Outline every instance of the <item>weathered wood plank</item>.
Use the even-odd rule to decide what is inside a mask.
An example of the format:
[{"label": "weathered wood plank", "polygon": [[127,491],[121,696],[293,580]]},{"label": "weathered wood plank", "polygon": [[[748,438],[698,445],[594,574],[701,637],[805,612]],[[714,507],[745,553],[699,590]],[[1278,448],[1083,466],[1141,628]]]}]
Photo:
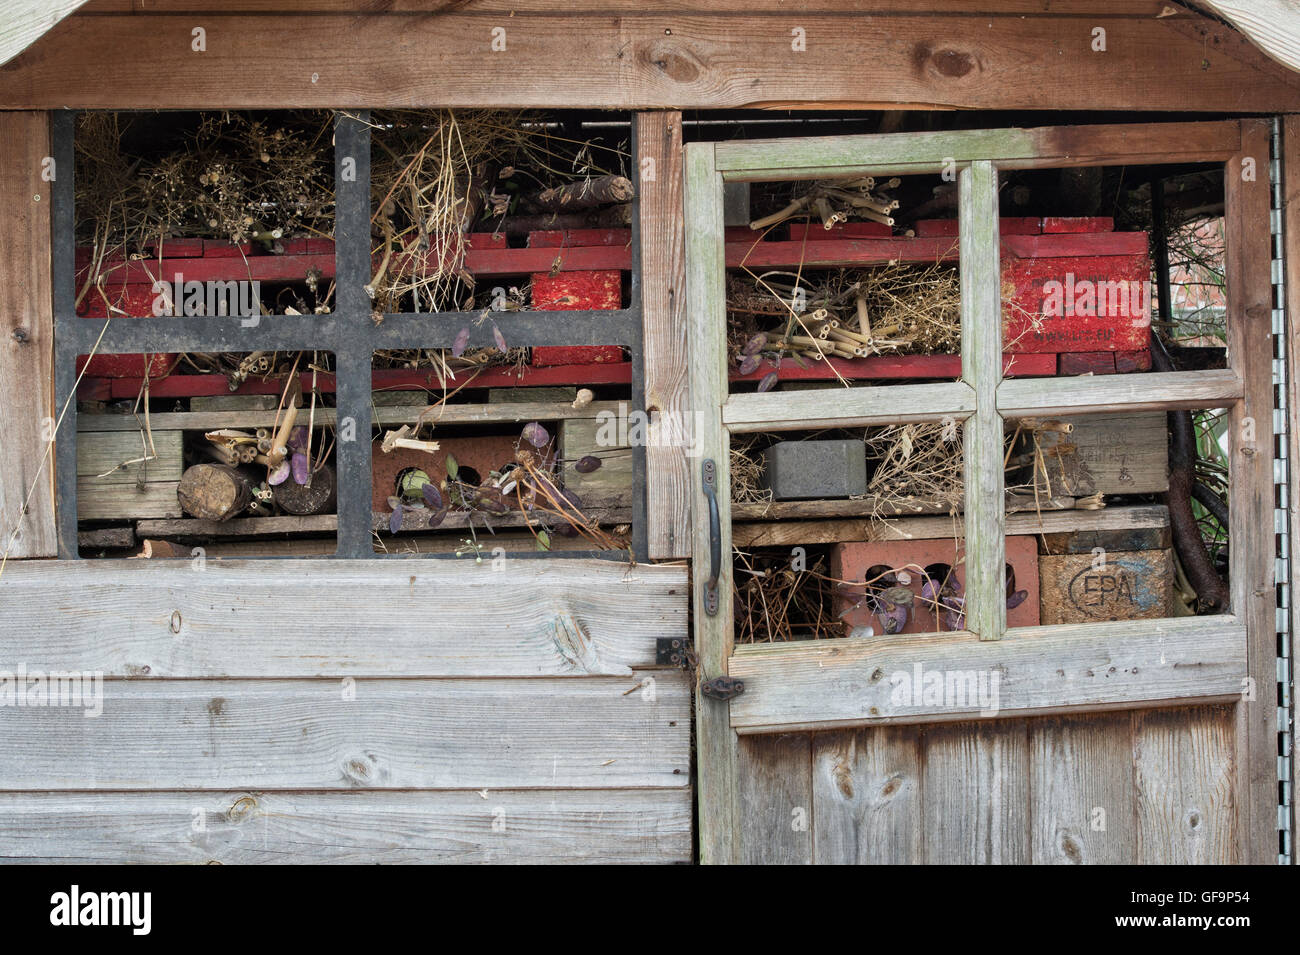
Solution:
[{"label": "weathered wood plank", "polygon": [[1168,489],[1168,447],[1169,435],[1166,415],[1162,412],[1140,412],[1136,413],[1103,414],[1063,419],[1073,425],[1072,433],[1045,432],[1039,436],[1039,445],[1045,450],[1059,446],[1072,447],[1080,463],[1086,466],[1096,492],[1107,494],[1141,494],[1162,492]]},{"label": "weathered wood plank", "polygon": [[814,856],[818,864],[916,864],[922,857],[921,757],[921,732],[911,728],[879,728],[814,735],[812,773],[814,836]]},{"label": "weathered wood plank", "polygon": [[33,790],[350,789],[617,788],[686,787],[689,782],[690,687],[683,672],[658,671],[652,691],[639,690],[635,678],[419,680],[104,681],[101,716],[89,719],[81,707],[5,707],[0,716],[0,789]]},{"label": "weathered wood plank", "polygon": [[[798,521],[782,521],[774,514],[772,523],[734,524],[732,530],[733,545],[741,548],[858,541],[925,539],[963,536],[962,515],[951,516],[841,519]],[[1150,529],[1168,528],[1168,512],[1164,506],[1112,507],[1093,510],[1022,512],[1006,515],[1007,535],[1087,533],[1099,534]],[[737,518],[739,508],[733,508],[733,519]]]},{"label": "weathered wood plank", "polygon": [[[731,520],[729,451],[730,436],[722,422],[721,411],[727,395],[723,188],[714,166],[712,143],[692,143],[685,148],[685,206],[691,403],[696,413],[699,457],[692,462],[692,554],[692,603],[697,661],[700,681],[726,675],[734,642],[730,528]],[[737,767],[737,739],[728,719],[729,703],[707,698],[696,688],[697,787],[700,858],[706,864],[729,864],[739,859]],[[713,462],[720,533],[720,565],[716,569],[716,606],[708,605],[711,538],[703,480],[704,467]]]},{"label": "weathered wood plank", "polygon": [[0,176],[0,205],[9,217],[6,228],[0,232],[0,381],[4,381],[4,400],[0,404],[0,443],[4,448],[5,465],[0,470],[0,553],[13,558],[52,557],[57,551],[53,498],[53,456],[47,452],[53,403],[53,327],[49,249],[51,184],[42,180],[43,161],[51,152],[48,116],[42,112],[0,112],[0,153],[6,157]]},{"label": "weathered wood plank", "polygon": [[[1117,16],[1154,17],[1163,10],[1158,0],[1051,0],[1051,10],[1044,10],[1044,0],[986,0],[977,10],[995,15],[1014,13],[1042,15],[1069,15],[1104,13]],[[970,13],[973,5],[967,0],[875,0],[868,9],[862,0],[818,0],[809,8],[815,12],[882,15],[919,12]],[[374,11],[376,0],[220,0],[223,13],[319,13],[342,12],[367,13]],[[665,13],[713,12],[786,14],[790,12],[790,0],[682,0],[662,0],[654,6]],[[210,12],[218,0],[90,0],[77,13],[119,13],[134,7],[136,12]],[[639,0],[570,0],[563,11],[579,17],[601,13],[644,12],[645,4]],[[472,8],[476,12],[493,14],[555,11],[554,0],[476,0]],[[451,4],[446,0],[383,0],[384,12],[416,14],[445,12]]]},{"label": "weathered wood plank", "polygon": [[1052,717],[1029,721],[1029,778],[1032,864],[1133,864],[1136,860],[1135,792],[1133,777],[1133,754],[1132,713],[1125,712],[1073,717]]},{"label": "weathered wood plank", "polygon": [[184,515],[177,496],[178,481],[151,481],[141,485],[110,482],[93,477],[77,477],[77,515],[80,520],[97,520],[147,518],[151,519],[180,518]]},{"label": "weathered wood plank", "polygon": [[[322,15],[311,18],[311,47],[299,43],[304,28],[298,16],[205,14],[206,53],[192,52],[191,22],[171,15],[70,17],[12,62],[0,87],[0,108],[238,108],[427,106],[682,108],[827,106],[1031,109],[1106,109],[1288,112],[1300,108],[1300,84],[1277,75],[1275,64],[1229,28],[1198,18],[1204,37],[1192,37],[1155,18],[899,15],[879,24],[891,40],[860,56],[860,32],[835,15],[800,14],[809,53],[795,51],[788,20],[723,13],[658,15],[639,11],[620,15],[590,15],[581,21],[584,57],[573,58],[574,18],[549,12],[492,17],[464,11],[424,17]],[[1102,57],[1092,50],[1092,32],[1097,26],[1122,39]],[[506,26],[505,48],[493,53],[493,27]],[[800,56],[815,56],[818,69],[805,69]],[[250,62],[260,63],[255,83],[246,74]]]},{"label": "weathered wood plank", "polygon": [[927,729],[924,736],[922,788],[924,847],[923,861],[927,864],[1027,864],[1029,860],[1029,765],[1026,721],[1011,721],[998,723],[952,724]]},{"label": "weathered wood plank", "polygon": [[1228,407],[1242,396],[1244,384],[1238,372],[1226,370],[1195,371],[1045,379],[1009,379],[1002,382],[997,391],[998,411],[1008,419],[1031,416],[1061,416],[1182,409],[1206,409]]},{"label": "weathered wood plank", "polygon": [[[421,401],[413,404],[395,405],[378,404],[371,409],[375,425],[392,426],[420,421],[431,423],[435,426],[556,421],[574,418],[591,418],[603,413],[619,414],[620,403],[615,401],[594,402],[581,409],[572,408],[572,402],[497,402],[486,404],[444,404],[425,414],[428,403]],[[273,427],[277,422],[276,410],[233,409],[221,411],[165,412],[150,415],[151,427],[156,430],[209,431],[225,427],[238,428]],[[78,432],[135,431],[141,426],[133,415],[88,414],[78,416]],[[317,407],[313,419],[316,426],[334,426],[335,408]]]},{"label": "weathered wood plank", "polygon": [[[151,434],[153,443],[152,454],[142,435],[125,431],[113,432],[79,432],[77,438],[77,475],[103,484],[134,484],[138,482],[179,481],[184,471],[181,432],[153,429]],[[147,457],[152,459],[145,461],[138,460]]]},{"label": "weathered wood plank", "polygon": [[635,118],[640,180],[640,240],[645,402],[650,417],[646,451],[647,542],[651,559],[690,557],[693,462],[686,452],[693,430],[689,389],[689,349],[687,336],[685,270],[685,220],[683,216],[683,187],[682,115],[678,111],[638,113]]},{"label": "weathered wood plank", "polygon": [[0,793],[0,858],[3,862],[78,864],[532,864],[593,863],[653,864],[689,862],[692,856],[690,789],[664,790],[550,790],[338,792],[48,793]]},{"label": "weathered wood plank", "polygon": [[387,563],[317,560],[213,561],[106,561],[10,565],[0,595],[5,625],[0,631],[0,660],[26,660],[32,668],[100,671],[111,677],[275,677],[627,675],[630,667],[653,665],[656,639],[687,634],[687,578],[683,566],[623,564],[598,560],[507,560],[504,571],[493,570],[490,561]]},{"label": "weathered wood plank", "polygon": [[[1291,580],[1287,582],[1290,614],[1290,657],[1294,684],[1296,649],[1300,644],[1300,603],[1297,599],[1295,581],[1300,565],[1300,372],[1300,234],[1300,114],[1283,117],[1283,159],[1282,210],[1284,231],[1286,343],[1284,355],[1287,362],[1287,430],[1289,470],[1287,499],[1290,533]],[[1296,832],[1295,794],[1300,791],[1300,761],[1292,749],[1292,833]]]},{"label": "weathered wood plank", "polygon": [[831,391],[809,390],[735,394],[727,398],[722,410],[724,424],[734,433],[814,428],[847,428],[902,423],[939,421],[945,418],[963,419],[975,410],[975,395],[966,382],[850,388]]},{"label": "weathered wood plank", "polygon": [[813,849],[814,798],[810,776],[810,734],[798,733],[740,739],[737,759],[740,860],[747,865],[782,865],[811,864],[814,858]]},{"label": "weathered wood plank", "polygon": [[741,733],[826,729],[857,725],[948,721],[976,716],[1045,715],[1070,711],[1168,704],[1201,698],[1228,699],[1239,693],[1246,663],[1243,627],[1226,616],[1013,629],[994,647],[966,633],[881,636],[738,647],[731,660],[730,673],[746,682],[746,692],[731,702],[731,724]]},{"label": "weathered wood plank", "polygon": [[1138,126],[1106,125],[869,134],[865,136],[806,137],[770,140],[737,140],[718,144],[718,163],[725,179],[738,181],[793,178],[799,176],[882,174],[939,171],[950,157],[961,160],[988,159],[1004,169],[1044,167],[1055,168],[1082,165],[1146,164],[1223,161],[1240,147],[1240,130],[1235,122],[1177,123]]},{"label": "weathered wood plank", "polygon": [[[1240,750],[1240,743],[1234,739],[1235,707],[1218,706],[1192,709],[1153,710],[1134,713],[1133,752],[1138,827],[1135,863],[1149,865],[1232,864],[1249,860],[1252,847],[1238,845],[1237,813],[1246,811],[1237,792],[1234,747]],[[1268,810],[1276,820],[1276,803],[1259,809]]]},{"label": "weathered wood plank", "polygon": [[1260,172],[1269,166],[1271,123],[1261,120],[1243,120],[1242,153],[1225,167],[1225,212],[1228,355],[1230,367],[1243,380],[1243,398],[1232,407],[1229,422],[1229,509],[1234,532],[1229,561],[1231,609],[1247,626],[1249,686],[1238,709],[1236,761],[1243,861],[1252,864],[1274,864],[1277,856],[1277,671],[1273,459],[1272,287],[1270,221],[1270,177]]},{"label": "weathered wood plank", "polygon": [[966,549],[965,626],[983,641],[999,641],[1006,628],[1004,425],[996,404],[997,388],[1002,379],[1001,282],[999,264],[999,222],[997,172],[988,161],[977,161],[959,172],[959,204],[961,315],[961,340],[963,379],[974,401],[975,411],[962,427]]}]

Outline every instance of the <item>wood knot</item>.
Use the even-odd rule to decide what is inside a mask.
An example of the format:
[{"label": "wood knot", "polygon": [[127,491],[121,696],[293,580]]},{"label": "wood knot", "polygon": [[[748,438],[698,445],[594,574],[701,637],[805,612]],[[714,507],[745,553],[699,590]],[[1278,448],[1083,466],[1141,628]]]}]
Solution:
[{"label": "wood knot", "polygon": [[698,79],[702,72],[702,66],[692,54],[668,43],[657,42],[644,52],[643,62],[677,83],[691,83]]},{"label": "wood knot", "polygon": [[980,64],[977,58],[969,52],[948,48],[935,49],[928,44],[922,43],[914,47],[913,58],[914,68],[918,75],[930,74],[950,79],[960,79],[980,70]]},{"label": "wood knot", "polygon": [[11,336],[16,343],[20,344],[27,344],[30,340],[30,334],[27,328],[20,326],[13,329]]},{"label": "wood knot", "polygon": [[896,775],[890,777],[881,789],[881,795],[887,798],[892,796],[900,790],[902,786],[902,780]]},{"label": "wood knot", "polygon": [[1068,834],[1063,834],[1060,843],[1062,852],[1071,864],[1081,864],[1083,860],[1083,855],[1082,850],[1078,843]]},{"label": "wood knot", "polygon": [[239,823],[250,817],[256,811],[258,804],[254,796],[247,794],[235,800],[226,813],[227,820],[232,823]]}]

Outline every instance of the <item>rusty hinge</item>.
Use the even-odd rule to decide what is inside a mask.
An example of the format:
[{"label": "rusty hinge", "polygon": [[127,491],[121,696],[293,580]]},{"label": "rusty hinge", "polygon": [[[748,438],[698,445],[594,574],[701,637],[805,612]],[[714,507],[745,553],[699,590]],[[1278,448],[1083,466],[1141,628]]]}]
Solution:
[{"label": "rusty hinge", "polygon": [[685,669],[693,668],[695,658],[690,638],[684,636],[673,638],[657,638],[656,643],[656,665],[679,667]]},{"label": "rusty hinge", "polygon": [[719,676],[701,683],[700,688],[702,694],[712,699],[724,701],[729,700],[743,693],[745,688],[744,681],[726,676]]}]

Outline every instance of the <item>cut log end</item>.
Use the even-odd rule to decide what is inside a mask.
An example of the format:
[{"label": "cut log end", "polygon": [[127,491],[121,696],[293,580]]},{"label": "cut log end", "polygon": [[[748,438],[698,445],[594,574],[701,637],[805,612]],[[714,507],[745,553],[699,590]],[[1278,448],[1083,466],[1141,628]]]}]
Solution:
[{"label": "cut log end", "polygon": [[180,506],[185,513],[196,518],[215,521],[225,521],[245,510],[252,499],[251,488],[248,479],[234,468],[218,463],[200,463],[192,466],[183,473],[177,488],[177,495]]}]

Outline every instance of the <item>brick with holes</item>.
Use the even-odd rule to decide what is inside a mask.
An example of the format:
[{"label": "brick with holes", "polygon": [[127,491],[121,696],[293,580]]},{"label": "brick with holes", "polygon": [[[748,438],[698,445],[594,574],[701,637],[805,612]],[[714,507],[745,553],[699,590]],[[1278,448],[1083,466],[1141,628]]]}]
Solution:
[{"label": "brick with holes", "polygon": [[[925,568],[943,565],[950,566],[965,595],[964,543],[949,539],[915,539],[902,541],[844,542],[833,545],[830,554],[830,575],[838,580],[862,582],[873,568],[884,567],[894,571],[905,570],[912,578],[906,586],[917,596],[902,633],[925,633],[939,630],[933,612],[920,600]],[[1011,536],[1006,539],[1007,561],[1015,575],[1015,589],[1028,591],[1025,598],[1007,613],[1008,627],[1036,626],[1040,618],[1038,552],[1035,538],[1031,536]],[[886,633],[883,624],[864,603],[842,618],[848,627],[871,627],[878,636]],[[836,615],[853,606],[859,598],[855,595],[836,595],[833,606]]]}]

